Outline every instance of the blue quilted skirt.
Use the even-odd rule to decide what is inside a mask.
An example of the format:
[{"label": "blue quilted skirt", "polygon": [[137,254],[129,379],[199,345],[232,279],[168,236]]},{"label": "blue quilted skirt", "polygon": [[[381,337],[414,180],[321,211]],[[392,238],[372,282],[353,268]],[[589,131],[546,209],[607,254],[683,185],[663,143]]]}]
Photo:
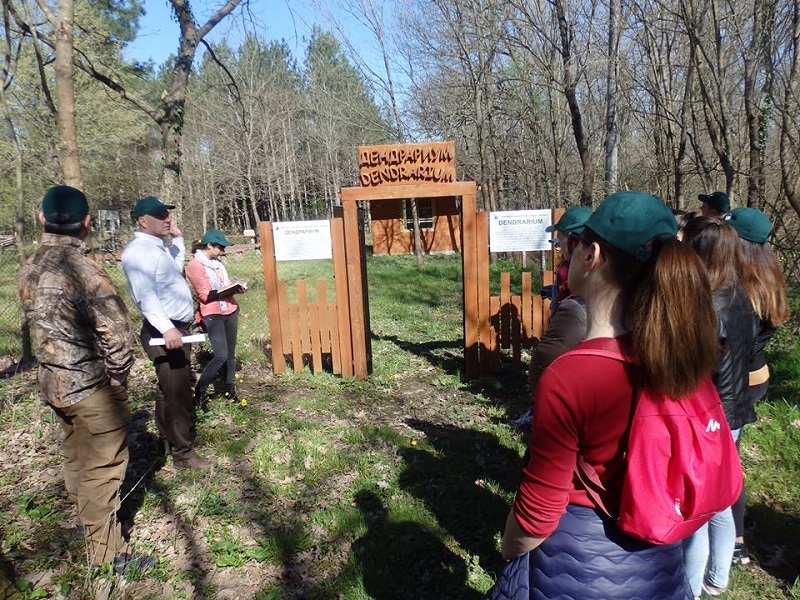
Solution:
[{"label": "blue quilted skirt", "polygon": [[657,546],[635,540],[623,533],[613,524],[603,520],[593,509],[569,504],[555,532],[531,553],[530,572],[530,599],[542,600],[693,600],[683,566],[681,543]]}]

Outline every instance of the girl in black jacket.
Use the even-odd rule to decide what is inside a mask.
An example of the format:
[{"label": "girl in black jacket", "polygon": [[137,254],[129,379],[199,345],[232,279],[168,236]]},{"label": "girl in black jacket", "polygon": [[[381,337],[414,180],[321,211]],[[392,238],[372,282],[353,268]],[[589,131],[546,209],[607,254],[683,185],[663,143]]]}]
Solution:
[{"label": "girl in black jacket", "polygon": [[[707,267],[717,321],[717,331],[720,348],[720,358],[713,378],[735,440],[742,426],[755,420],[747,398],[749,369],[755,340],[756,320],[752,305],[740,283],[741,263],[741,249],[736,231],[729,225],[715,218],[699,217],[690,221],[685,228],[683,241],[695,249]],[[711,596],[719,596],[727,586],[735,541],[735,529],[731,510],[727,509],[714,516],[710,523],[684,541],[684,560],[688,577],[695,597],[699,597],[702,591]]]}]

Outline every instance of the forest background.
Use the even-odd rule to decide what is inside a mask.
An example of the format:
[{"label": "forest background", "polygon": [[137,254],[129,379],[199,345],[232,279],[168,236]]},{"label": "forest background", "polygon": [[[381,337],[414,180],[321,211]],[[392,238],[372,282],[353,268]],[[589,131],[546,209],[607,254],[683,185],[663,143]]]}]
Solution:
[{"label": "forest background", "polygon": [[19,249],[36,234],[34,216],[44,188],[61,181],[85,188],[94,209],[117,210],[126,230],[131,203],[144,194],[155,194],[179,206],[182,227],[193,236],[212,226],[236,234],[262,220],[294,220],[330,217],[341,186],[357,185],[357,145],[454,139],[459,177],[481,183],[480,209],[507,210],[597,203],[606,193],[625,188],[651,190],[675,208],[697,209],[697,193],[726,190],[735,204],[764,208],[776,225],[774,241],[790,280],[798,278],[800,191],[798,68],[800,52],[800,5],[795,0],[427,0],[295,0],[281,5],[313,19],[300,57],[289,42],[266,39],[271,10],[263,1],[166,2],[178,27],[176,37],[157,41],[176,50],[163,64],[137,62],[128,52],[147,4],[137,0],[3,0],[3,91],[0,103],[5,126],[0,141],[0,233],[16,233]]},{"label": "forest background", "polygon": [[[121,216],[106,250],[116,251],[130,236],[129,210],[138,197],[153,193],[178,206],[179,224],[190,239],[215,226],[233,237],[261,221],[328,218],[342,186],[357,185],[357,145],[453,139],[459,178],[480,182],[479,208],[492,211],[597,204],[608,191],[630,188],[658,193],[672,208],[697,209],[697,194],[721,188],[738,204],[763,208],[776,226],[771,241],[784,265],[795,309],[800,278],[800,105],[797,100],[800,57],[800,0],[306,0],[281,4],[319,16],[300,46],[267,38],[272,2],[261,0],[2,0],[3,69],[0,96],[0,318],[14,314],[0,333],[0,346],[20,347],[15,273],[40,231],[34,220],[44,189],[59,182],[85,189],[96,221],[95,242],[108,241],[100,209]],[[498,532],[516,488],[523,443],[507,422],[527,408],[524,371],[514,370],[467,385],[460,381],[460,265],[456,257],[431,257],[422,271],[407,257],[369,257],[376,372],[364,382],[304,373],[272,378],[256,252],[229,256],[231,271],[254,282],[243,303],[240,386],[250,403],[247,408],[217,403],[199,425],[200,447],[218,466],[207,478],[178,473],[159,456],[151,411],[155,393],[150,366],[140,359],[131,378],[133,460],[126,489],[140,545],[163,559],[153,577],[119,585],[82,567],[74,519],[61,485],[58,423],[40,401],[32,370],[0,381],[3,475],[0,481],[0,591],[13,584],[21,598],[371,598],[426,597],[477,598],[490,586],[498,566]],[[798,560],[798,360],[796,319],[780,330],[769,351],[775,382],[743,449],[755,529],[747,535],[755,559],[748,569],[736,569],[730,598],[800,598]],[[137,62],[130,52],[144,8],[166,3],[177,26],[176,37],[158,39],[174,53],[160,64]],[[113,254],[104,263],[122,290],[126,287]]]}]

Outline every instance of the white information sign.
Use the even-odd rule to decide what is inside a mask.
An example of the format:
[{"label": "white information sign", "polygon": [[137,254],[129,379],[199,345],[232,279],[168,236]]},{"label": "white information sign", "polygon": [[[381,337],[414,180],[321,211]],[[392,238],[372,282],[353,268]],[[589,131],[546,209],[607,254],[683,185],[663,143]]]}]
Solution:
[{"label": "white information sign", "polygon": [[552,222],[552,213],[550,209],[538,209],[536,210],[510,211],[492,212],[489,219],[490,247],[490,252],[533,251],[546,251],[551,250],[552,246],[548,241],[554,237],[554,233],[544,231]]},{"label": "white information sign", "polygon": [[276,261],[327,259],[332,259],[332,248],[330,228],[330,222],[326,220],[283,222],[273,223],[273,229]]}]

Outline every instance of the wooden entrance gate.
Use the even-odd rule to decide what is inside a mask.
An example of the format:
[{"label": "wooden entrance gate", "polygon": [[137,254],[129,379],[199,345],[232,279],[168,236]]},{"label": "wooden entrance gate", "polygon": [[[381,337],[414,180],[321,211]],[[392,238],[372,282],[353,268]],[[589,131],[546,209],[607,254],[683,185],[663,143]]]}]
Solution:
[{"label": "wooden entrance gate", "polygon": [[[330,220],[336,301],[328,302],[329,295],[324,279],[315,282],[317,302],[308,302],[308,282],[296,281],[296,302],[289,303],[288,282],[277,280],[272,222],[260,223],[260,236],[272,345],[273,368],[275,373],[283,373],[287,366],[285,356],[291,357],[293,370],[301,372],[307,357],[314,372],[320,372],[326,362],[332,373],[364,379],[370,371],[369,324],[364,248],[357,204],[361,201],[414,198],[461,197],[462,293],[465,375],[467,380],[495,372],[500,368],[502,351],[510,351],[513,367],[520,367],[522,350],[534,347],[547,327],[550,303],[533,290],[531,272],[522,273],[521,294],[512,294],[510,273],[500,273],[500,294],[492,296],[490,290],[488,212],[476,212],[477,185],[471,181],[446,184],[399,185],[380,188],[345,188],[341,190],[343,215]],[[549,270],[543,272],[543,284],[552,284],[554,274]]]}]

